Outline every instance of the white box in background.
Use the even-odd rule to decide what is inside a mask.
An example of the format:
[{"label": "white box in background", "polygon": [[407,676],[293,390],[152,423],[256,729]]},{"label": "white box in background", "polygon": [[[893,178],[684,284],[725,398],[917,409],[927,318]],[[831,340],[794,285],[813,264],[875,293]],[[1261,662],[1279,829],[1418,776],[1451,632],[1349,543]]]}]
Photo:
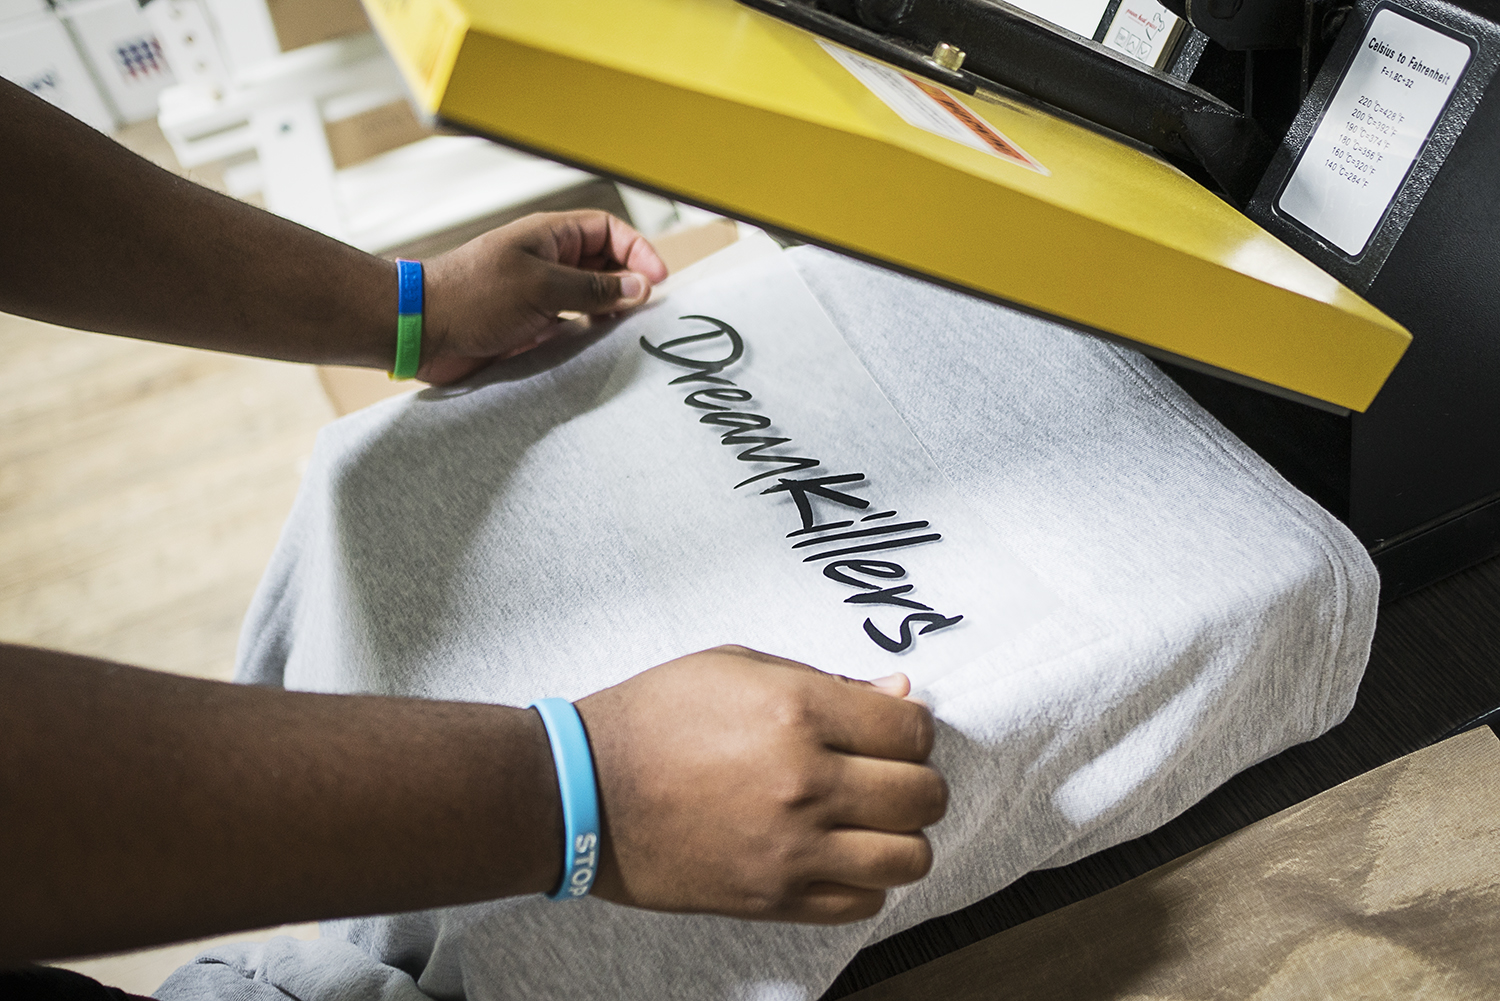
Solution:
[{"label": "white box in background", "polygon": [[0,76],[27,89],[98,130],[109,134],[117,124],[114,114],[99,93],[97,85],[78,52],[66,27],[51,12],[0,23]]},{"label": "white box in background", "polygon": [[178,89],[195,88],[210,94],[219,94],[229,85],[230,75],[212,23],[206,10],[197,0],[152,0],[143,9],[171,66]]},{"label": "white box in background", "polygon": [[1010,5],[1072,32],[1086,39],[1092,39],[1109,5],[1109,0],[1010,0]]},{"label": "white box in background", "polygon": [[133,122],[155,117],[158,109],[158,94],[173,82],[173,77],[151,24],[134,0],[64,0],[57,5],[58,12],[71,27],[82,51],[89,60],[100,83],[123,121]]},{"label": "white box in background", "polygon": [[46,0],[0,0],[0,22],[38,14],[48,13],[50,8]]}]

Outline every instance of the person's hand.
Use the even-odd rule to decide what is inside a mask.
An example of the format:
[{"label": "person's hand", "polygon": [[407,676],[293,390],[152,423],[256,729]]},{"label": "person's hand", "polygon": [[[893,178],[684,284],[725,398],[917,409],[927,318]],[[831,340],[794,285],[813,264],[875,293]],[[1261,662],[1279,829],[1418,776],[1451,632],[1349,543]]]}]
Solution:
[{"label": "person's hand", "polygon": [[877,914],[888,888],[920,879],[931,867],[931,848],[921,829],[943,817],[948,786],[925,762],[933,745],[934,721],[925,706],[904,698],[910,687],[903,675],[870,684],[823,673],[801,664],[729,645],[680,658],[577,702],[593,748],[604,824],[603,851],[593,894],[621,904],[678,912],[710,912],[744,918],[839,924]]},{"label": "person's hand", "polygon": [[423,354],[417,377],[435,385],[460,380],[491,361],[513,355],[543,342],[557,330],[562,311],[602,316],[638,305],[647,300],[652,285],[665,279],[668,270],[649,243],[629,225],[601,210],[534,214],[491,231],[425,264]]}]

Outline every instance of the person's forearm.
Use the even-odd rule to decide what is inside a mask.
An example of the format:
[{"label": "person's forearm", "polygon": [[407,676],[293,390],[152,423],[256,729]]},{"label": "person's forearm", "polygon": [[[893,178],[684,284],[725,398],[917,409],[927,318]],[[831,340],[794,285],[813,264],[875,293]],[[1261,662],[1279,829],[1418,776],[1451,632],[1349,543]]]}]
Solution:
[{"label": "person's forearm", "polygon": [[394,357],[397,294],[394,264],[170,174],[12,84],[0,80],[0,204],[6,238],[0,241],[0,310],[77,328],[298,361],[389,367]]},{"label": "person's forearm", "polygon": [[558,792],[545,730],[535,712],[496,706],[363,696],[317,695],[196,680],[31,648],[0,645],[0,932],[0,964],[105,951],[292,921],[405,910],[550,890],[560,877],[563,834]]}]

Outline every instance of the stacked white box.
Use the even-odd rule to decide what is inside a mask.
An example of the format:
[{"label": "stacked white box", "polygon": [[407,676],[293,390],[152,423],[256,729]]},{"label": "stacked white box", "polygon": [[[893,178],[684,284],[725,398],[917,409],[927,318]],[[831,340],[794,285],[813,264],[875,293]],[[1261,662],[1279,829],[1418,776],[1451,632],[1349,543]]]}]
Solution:
[{"label": "stacked white box", "polygon": [[45,0],[0,0],[0,27],[4,27],[3,22],[19,18],[48,12],[50,8]]},{"label": "stacked white box", "polygon": [[57,6],[58,12],[71,27],[82,51],[89,60],[101,85],[123,121],[132,122],[154,117],[157,113],[158,94],[173,82],[173,77],[151,24],[134,0],[63,0]]},{"label": "stacked white box", "polygon": [[1161,69],[1170,56],[1186,24],[1155,0],[1123,0],[1109,26],[1102,43],[1106,46],[1154,68]]},{"label": "stacked white box", "polygon": [[[0,75],[40,96],[100,131],[110,132],[116,124],[115,115],[99,93],[96,83],[77,50],[66,27],[51,13],[35,13],[28,16],[0,22]],[[10,5],[15,0],[2,0]]]}]

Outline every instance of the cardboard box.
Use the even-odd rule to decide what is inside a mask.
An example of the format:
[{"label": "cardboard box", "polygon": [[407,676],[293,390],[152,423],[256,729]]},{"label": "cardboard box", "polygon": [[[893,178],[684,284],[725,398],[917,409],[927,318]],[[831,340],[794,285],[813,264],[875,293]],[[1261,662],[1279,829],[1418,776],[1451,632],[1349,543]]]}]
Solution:
[{"label": "cardboard box", "polygon": [[283,52],[350,34],[369,32],[371,27],[358,0],[267,0],[267,6]]},{"label": "cardboard box", "polygon": [[328,143],[335,167],[340,169],[363,162],[383,153],[436,134],[435,130],[421,123],[413,113],[409,104],[404,100],[378,107],[351,117],[327,123],[325,129]]},{"label": "cardboard box", "polygon": [[61,0],[57,11],[69,25],[105,93],[122,121],[133,122],[155,117],[158,109],[158,96],[174,79],[153,28],[134,0]]},{"label": "cardboard box", "polygon": [[0,23],[0,76],[29,90],[101,132],[111,132],[117,124],[113,110],[105,103],[91,74],[76,48],[67,28],[50,12]]}]

